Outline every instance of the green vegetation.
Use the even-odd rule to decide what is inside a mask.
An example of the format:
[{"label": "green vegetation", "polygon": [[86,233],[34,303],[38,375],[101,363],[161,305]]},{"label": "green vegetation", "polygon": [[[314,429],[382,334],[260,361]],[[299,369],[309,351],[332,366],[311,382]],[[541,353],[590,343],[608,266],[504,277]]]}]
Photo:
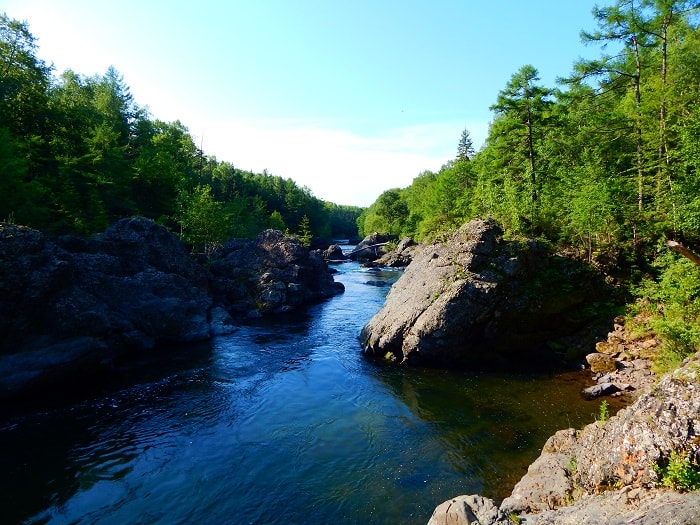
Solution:
[{"label": "green vegetation", "polygon": [[111,66],[103,76],[84,77],[69,70],[55,77],[51,68],[36,57],[37,44],[27,25],[0,14],[0,220],[9,220],[49,232],[88,234],[100,231],[117,219],[126,216],[141,215],[154,219],[178,232],[197,251],[210,252],[227,237],[252,237],[265,228],[272,227],[300,235],[309,243],[312,236],[326,238],[357,236],[356,220],[362,209],[321,201],[289,179],[245,171],[206,155],[196,145],[187,128],[179,122],[163,122],[152,118],[145,109],[137,105],[119,73]]},{"label": "green vegetation", "polygon": [[495,99],[493,120],[484,147],[474,154],[467,130],[460,138],[455,159],[446,163],[437,173],[423,171],[408,187],[388,190],[359,217],[360,234],[376,231],[431,240],[475,217],[494,217],[504,228],[506,237],[537,237],[604,268],[634,286],[636,310],[647,309],[651,326],[663,343],[658,365],[659,370],[667,369],[700,348],[700,270],[665,246],[666,240],[676,240],[700,252],[700,50],[699,10],[697,3],[684,0],[610,0],[611,6],[593,9],[595,31],[582,33],[582,41],[602,49],[598,59],[577,61],[556,87],[541,86],[536,68],[528,64],[517,70]]},{"label": "green vegetation", "polygon": [[603,400],[600,405],[599,408],[598,418],[597,419],[598,423],[602,424],[606,422],[608,420],[609,416],[609,406],[606,400]]},{"label": "green vegetation", "polygon": [[541,86],[536,67],[528,63],[517,70],[499,93],[494,94],[493,118],[485,145],[476,153],[468,130],[461,132],[455,156],[437,172],[424,171],[408,187],[387,189],[368,209],[325,203],[287,178],[244,171],[203,153],[182,123],[158,121],[135,102],[118,71],[110,67],[103,76],[85,77],[68,70],[58,76],[36,56],[37,45],[26,24],[0,15],[0,218],[51,232],[88,234],[102,230],[117,218],[138,214],[155,219],[180,234],[196,251],[209,253],[227,237],[251,237],[269,226],[295,234],[307,244],[314,238],[355,238],[375,231],[430,240],[447,239],[448,233],[474,217],[495,217],[510,238],[533,236],[610,270],[634,284],[634,312],[640,312],[663,342],[656,367],[665,371],[700,348],[700,269],[666,248],[665,240],[677,240],[698,251],[700,244],[700,58],[699,6],[688,0],[615,0],[612,5],[593,9],[594,31],[581,33],[583,41],[601,48],[598,59],[577,61],[557,86]]},{"label": "green vegetation", "polygon": [[681,492],[700,490],[700,465],[692,462],[689,456],[672,451],[668,460],[668,464],[664,467],[657,465],[655,469],[659,477],[659,484]]}]

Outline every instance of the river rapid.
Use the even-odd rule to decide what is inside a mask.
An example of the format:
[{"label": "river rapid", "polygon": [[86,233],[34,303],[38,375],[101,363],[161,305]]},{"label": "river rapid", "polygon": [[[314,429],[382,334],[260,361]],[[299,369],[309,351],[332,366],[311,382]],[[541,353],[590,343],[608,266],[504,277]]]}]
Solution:
[{"label": "river rapid", "polygon": [[595,418],[599,403],[584,401],[578,394],[585,378],[577,372],[540,375],[480,374],[385,366],[363,358],[358,339],[361,328],[381,306],[392,282],[401,274],[397,270],[365,270],[356,263],[338,264],[336,279],[345,285],[346,292],[302,312],[249,322],[232,335],[219,337],[203,345],[168,349],[116,370],[114,379],[94,387],[87,400],[55,399],[50,405],[3,408],[0,414],[0,459],[2,463],[0,523],[103,524],[275,524],[331,523],[338,524],[426,524],[435,506],[454,495],[478,493],[498,499],[506,497],[551,434],[559,428],[582,426]]}]

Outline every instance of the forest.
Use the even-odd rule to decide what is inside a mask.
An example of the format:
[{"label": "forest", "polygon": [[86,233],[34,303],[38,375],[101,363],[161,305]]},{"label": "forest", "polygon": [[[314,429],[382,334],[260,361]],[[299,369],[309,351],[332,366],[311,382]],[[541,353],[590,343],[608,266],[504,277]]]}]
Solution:
[{"label": "forest", "polygon": [[241,170],[204,153],[182,122],[164,122],[152,117],[147,110],[137,104],[119,72],[112,66],[102,75],[87,77],[68,70],[56,76],[52,68],[37,57],[37,43],[26,22],[14,20],[2,13],[0,21],[0,219],[57,234],[90,234],[101,231],[118,218],[139,215],[153,219],[175,231],[197,252],[210,252],[225,239],[233,237],[252,237],[268,227],[298,235],[307,245],[314,239],[353,238],[357,236],[356,220],[361,211],[359,207],[337,205],[314,197],[308,188],[298,186],[294,181],[264,172],[260,174]]},{"label": "forest", "polygon": [[481,150],[475,152],[469,131],[465,129],[457,144],[456,156],[436,173],[424,171],[406,188],[387,189],[358,219],[360,234],[379,231],[433,241],[473,217],[494,217],[511,237],[539,237],[563,252],[571,253],[624,280],[625,289],[630,291],[629,316],[645,320],[640,329],[651,327],[663,337],[665,349],[660,366],[671,365],[700,348],[700,268],[667,248],[668,241],[675,241],[692,250],[700,249],[700,34],[698,30],[699,3],[681,0],[618,0],[612,6],[593,9],[593,31],[582,31],[581,40],[601,52],[597,59],[576,61],[555,87],[540,85],[536,66],[523,65],[496,96],[487,140]]},{"label": "forest", "polygon": [[388,189],[367,209],[324,202],[288,178],[244,171],[203,153],[182,122],[161,122],[137,105],[118,71],[112,67],[101,76],[85,77],[68,70],[59,75],[36,56],[37,45],[27,23],[0,16],[0,219],[55,233],[89,234],[100,231],[117,218],[137,214],[152,218],[176,231],[195,251],[209,252],[227,237],[251,237],[270,226],[297,235],[307,244],[314,238],[344,238],[376,232],[440,241],[446,233],[475,217],[494,217],[510,237],[538,237],[559,251],[579,257],[604,270],[629,292],[628,316],[641,320],[664,338],[663,366],[670,366],[700,348],[700,267],[667,247],[672,240],[696,252],[700,249],[700,65],[699,3],[689,0],[617,0],[611,6],[595,8],[580,38],[599,55],[594,59],[578,59],[554,86],[542,86],[535,65],[523,65],[494,97],[493,116],[485,144],[476,152],[468,129],[455,139],[457,154],[436,173],[424,170],[408,187]]}]

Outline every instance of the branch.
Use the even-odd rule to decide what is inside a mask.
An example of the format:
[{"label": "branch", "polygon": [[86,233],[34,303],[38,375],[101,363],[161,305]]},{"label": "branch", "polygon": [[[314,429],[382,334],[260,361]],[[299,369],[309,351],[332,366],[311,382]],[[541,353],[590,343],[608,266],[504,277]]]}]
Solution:
[{"label": "branch", "polygon": [[678,253],[687,258],[695,264],[700,266],[700,256],[691,251],[678,242],[669,240],[667,242],[667,246]]}]

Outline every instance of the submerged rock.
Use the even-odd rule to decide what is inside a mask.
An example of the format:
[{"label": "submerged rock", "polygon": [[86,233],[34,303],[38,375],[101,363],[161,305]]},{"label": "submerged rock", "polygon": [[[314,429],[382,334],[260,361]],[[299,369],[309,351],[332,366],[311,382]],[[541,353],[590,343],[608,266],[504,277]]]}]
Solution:
[{"label": "submerged rock", "polygon": [[413,260],[388,294],[384,306],[363,328],[360,338],[366,354],[379,357],[389,356],[395,362],[427,366],[506,365],[520,366],[544,359],[551,362],[558,340],[567,337],[596,320],[595,303],[609,297],[602,278],[582,264],[553,254],[544,246],[536,242],[505,241],[501,238],[502,230],[492,221],[474,220],[460,228],[448,242],[419,246],[414,253]]}]

